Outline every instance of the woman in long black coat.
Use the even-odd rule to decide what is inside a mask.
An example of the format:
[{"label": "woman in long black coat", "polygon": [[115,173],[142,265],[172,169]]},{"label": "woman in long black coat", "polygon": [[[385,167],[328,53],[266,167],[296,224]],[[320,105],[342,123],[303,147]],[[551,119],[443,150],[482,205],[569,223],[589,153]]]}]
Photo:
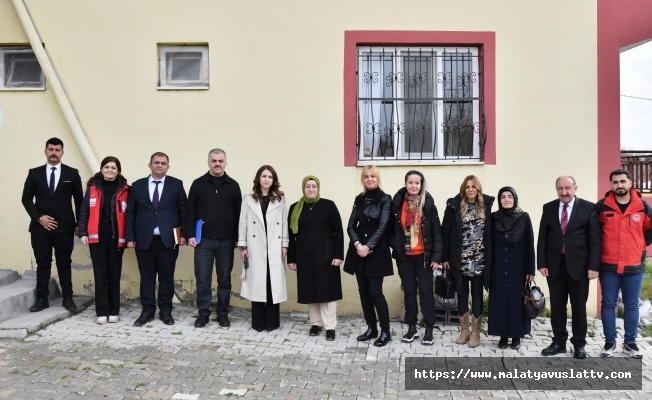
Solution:
[{"label": "woman in long black coat", "polygon": [[330,341],[335,340],[335,330],[337,323],[336,313],[337,301],[342,299],[342,291],[340,269],[344,256],[343,232],[340,214],[334,202],[320,197],[320,180],[313,176],[308,176],[303,179],[302,186],[304,194],[300,201],[291,205],[288,220],[289,232],[288,267],[297,273],[298,304],[308,304],[308,311],[312,326],[309,332],[310,336],[318,336],[322,329],[326,329],[326,339]]},{"label": "woman in long black coat", "polygon": [[508,338],[512,338],[511,348],[517,351],[520,347],[522,338],[531,331],[531,320],[523,318],[523,290],[526,280],[534,279],[535,267],[534,236],[530,216],[518,206],[518,197],[514,189],[510,187],[502,187],[498,193],[499,205],[499,210],[492,214],[493,225],[492,240],[493,244],[491,278],[489,294],[489,311],[488,334],[501,337],[498,347],[502,349],[507,347]]},{"label": "woman in long black coat", "polygon": [[[383,192],[380,187],[381,183],[379,172],[375,166],[366,166],[362,169],[361,178],[365,191],[356,197],[349,220],[347,231],[350,238],[350,242],[345,261],[344,271],[350,274],[355,274],[357,280],[363,312],[368,328],[365,333],[357,337],[357,341],[365,341],[378,337],[373,346],[380,347],[387,345],[391,340],[389,314],[389,309],[382,291],[383,280],[385,276],[393,275],[393,266],[390,249],[391,196]],[[377,326],[378,320],[382,331],[379,338]]]}]

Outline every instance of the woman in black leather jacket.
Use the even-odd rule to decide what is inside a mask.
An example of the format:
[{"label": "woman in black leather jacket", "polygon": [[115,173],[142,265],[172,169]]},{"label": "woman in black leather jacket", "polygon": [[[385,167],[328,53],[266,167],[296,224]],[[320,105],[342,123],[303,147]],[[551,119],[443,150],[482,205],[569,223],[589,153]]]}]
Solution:
[{"label": "woman in black leather jacket", "polygon": [[347,232],[350,238],[349,248],[346,256],[344,271],[350,274],[355,274],[357,281],[364,315],[368,328],[366,332],[357,337],[357,341],[367,341],[378,336],[377,321],[380,322],[381,336],[374,342],[374,346],[379,347],[387,345],[391,340],[388,305],[382,291],[383,280],[385,276],[393,275],[393,269],[390,248],[391,197],[380,189],[381,180],[378,169],[374,166],[366,166],[362,169],[361,178],[365,191],[355,198],[354,206],[349,219]]},{"label": "woman in black leather jacket", "polygon": [[443,242],[441,227],[436,206],[432,197],[427,191],[425,179],[421,172],[413,170],[407,173],[405,177],[405,187],[401,188],[393,198],[392,207],[394,218],[392,241],[393,255],[396,261],[404,292],[405,316],[405,322],[409,325],[408,332],[403,336],[402,343],[409,343],[418,338],[417,327],[417,316],[418,312],[417,297],[417,286],[419,294],[421,310],[424,317],[426,328],[422,341],[422,345],[433,345],[433,330],[435,323],[435,302],[433,292],[433,270],[439,269],[442,260]]}]

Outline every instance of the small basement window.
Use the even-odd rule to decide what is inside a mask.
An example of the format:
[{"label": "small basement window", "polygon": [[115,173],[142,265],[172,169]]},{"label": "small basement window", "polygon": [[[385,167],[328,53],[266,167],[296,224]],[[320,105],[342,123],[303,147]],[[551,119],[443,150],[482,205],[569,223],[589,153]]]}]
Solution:
[{"label": "small basement window", "polygon": [[209,89],[208,66],[208,45],[194,45],[190,46],[176,45],[159,45],[158,51],[159,65],[159,89]]},{"label": "small basement window", "polygon": [[45,89],[45,77],[33,51],[30,47],[16,47],[0,47],[0,90],[41,90]]}]

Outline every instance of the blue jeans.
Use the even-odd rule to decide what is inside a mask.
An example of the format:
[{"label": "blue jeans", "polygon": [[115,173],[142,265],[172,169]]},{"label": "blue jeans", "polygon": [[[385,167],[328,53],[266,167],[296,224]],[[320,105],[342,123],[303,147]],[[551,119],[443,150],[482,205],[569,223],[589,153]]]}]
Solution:
[{"label": "blue jeans", "polygon": [[616,309],[619,289],[621,291],[624,305],[624,326],[625,330],[624,343],[629,344],[635,343],[639,319],[639,300],[642,283],[644,277],[644,273],[628,274],[624,274],[620,275],[615,272],[601,271],[599,277],[602,290],[601,316],[603,324],[603,329],[606,343],[616,343]]},{"label": "blue jeans", "polygon": [[213,265],[215,265],[218,286],[217,293],[217,312],[218,316],[227,316],[229,310],[231,290],[231,273],[233,268],[235,239],[214,239],[202,238],[201,242],[195,248],[194,257],[195,275],[197,286],[197,301],[198,315],[208,317],[211,313],[209,308],[212,297],[212,279]]}]

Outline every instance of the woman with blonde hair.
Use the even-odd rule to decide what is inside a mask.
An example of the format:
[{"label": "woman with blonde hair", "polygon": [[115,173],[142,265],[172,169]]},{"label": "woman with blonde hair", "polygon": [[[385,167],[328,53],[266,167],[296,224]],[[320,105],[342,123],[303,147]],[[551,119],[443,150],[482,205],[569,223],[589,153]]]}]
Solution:
[{"label": "woman with blonde hair", "polygon": [[[388,305],[382,291],[383,280],[385,276],[393,275],[393,265],[391,257],[390,245],[391,196],[382,191],[379,170],[374,166],[365,166],[361,173],[361,181],[365,190],[355,198],[347,229],[350,239],[349,248],[346,256],[344,271],[356,276],[364,317],[368,327],[366,332],[357,337],[357,341],[367,341],[373,338],[379,338],[373,344],[377,347],[383,347],[391,341],[389,314]],[[381,333],[378,337],[377,321],[380,321]]]},{"label": "woman with blonde hair", "polygon": [[[469,342],[469,347],[477,347],[480,339],[479,334],[482,321],[483,305],[483,287],[488,290],[490,282],[491,254],[491,209],[495,198],[482,193],[482,186],[478,178],[473,175],[468,175],[462,182],[459,193],[453,198],[448,199],[442,225],[444,241],[444,250],[443,261],[444,268],[449,268],[456,283],[458,298],[457,308],[460,320],[460,335],[456,341],[457,345]],[[471,324],[469,320],[469,285],[471,297]]]}]

